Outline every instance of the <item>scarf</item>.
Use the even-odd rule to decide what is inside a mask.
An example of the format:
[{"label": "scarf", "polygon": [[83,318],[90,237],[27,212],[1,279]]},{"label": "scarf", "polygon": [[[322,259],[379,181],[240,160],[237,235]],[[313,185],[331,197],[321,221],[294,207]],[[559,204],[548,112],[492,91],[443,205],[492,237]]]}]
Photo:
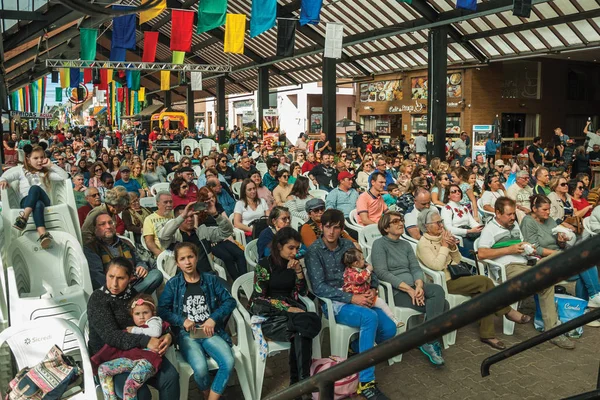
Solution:
[{"label": "scarf", "polygon": [[104,286],[103,286],[99,289],[104,293],[115,299],[121,299],[126,300],[130,299],[133,295],[132,288],[133,287],[129,284],[124,292],[121,293],[117,295],[113,294]]}]

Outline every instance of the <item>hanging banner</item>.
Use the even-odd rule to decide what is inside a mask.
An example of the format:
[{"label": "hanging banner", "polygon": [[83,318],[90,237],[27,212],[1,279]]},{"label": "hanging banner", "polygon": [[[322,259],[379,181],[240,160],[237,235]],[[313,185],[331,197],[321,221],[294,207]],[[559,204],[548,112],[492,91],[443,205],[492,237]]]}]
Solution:
[{"label": "hanging banner", "polygon": [[172,58],[172,63],[175,64],[183,64],[185,59],[185,52],[181,51],[173,51]]},{"label": "hanging banner", "polygon": [[128,83],[128,88],[132,90],[136,91],[140,89],[141,71],[139,70],[131,70],[130,80]]},{"label": "hanging banner", "polygon": [[309,24],[317,25],[320,21],[320,14],[322,6],[323,0],[301,0],[300,24],[301,26]]},{"label": "hanging banner", "polygon": [[80,56],[81,60],[89,60],[87,61],[95,60],[96,56],[97,37],[98,31],[97,29],[84,28],[80,28]]},{"label": "hanging banner", "polygon": [[473,11],[477,11],[477,1],[475,0],[457,0],[457,8],[461,9],[465,9]]},{"label": "hanging banner", "polygon": [[171,33],[170,48],[172,51],[189,52],[191,51],[192,38],[194,17],[195,15],[194,11],[180,10],[172,10]]},{"label": "hanging banner", "polygon": [[52,71],[51,74],[51,82],[57,84],[59,83],[59,71]]},{"label": "hanging banner", "polygon": [[[135,50],[136,46],[136,14],[129,14],[121,16],[114,17],[112,21],[112,39],[111,48],[118,48]],[[125,10],[133,8],[128,6],[114,5],[112,9],[119,10]]]},{"label": "hanging banner", "polygon": [[161,71],[160,76],[161,74],[161,90],[165,91],[166,90],[170,90],[170,71]]},{"label": "hanging banner", "polygon": [[227,14],[226,19],[226,25],[224,41],[224,52],[227,53],[244,54],[244,45],[246,21],[246,17],[245,14]]},{"label": "hanging banner", "polygon": [[81,81],[80,69],[78,68],[70,68],[70,87],[73,88],[77,88],[79,85]]},{"label": "hanging banner", "polygon": [[328,22],[326,25],[326,35],[324,51],[324,57],[329,58],[333,58],[337,59],[341,58],[342,54],[343,33],[343,29],[344,25],[340,23],[334,22]]},{"label": "hanging banner", "polygon": [[277,9],[277,0],[252,0],[252,5],[250,25],[250,37],[253,38],[274,27],[276,23]]},{"label": "hanging banner", "polygon": [[198,20],[196,33],[200,34],[219,27],[225,24],[227,5],[227,0],[199,0],[198,5]]},{"label": "hanging banner", "polygon": [[96,97],[98,104],[101,104],[105,103],[106,99],[106,91],[102,90],[97,90],[96,93]]},{"label": "hanging banner", "polygon": [[64,89],[70,87],[70,70],[67,68],[62,68],[59,70],[60,78],[60,87]]},{"label": "hanging banner", "polygon": [[117,102],[123,102],[124,100],[124,94],[125,89],[121,87],[119,88],[117,88]]},{"label": "hanging banner", "polygon": [[194,71],[192,72],[191,73],[191,82],[190,80],[191,86],[191,90],[194,91],[201,91],[202,89],[202,74],[203,73]]},{"label": "hanging banner", "polygon": [[144,31],[144,46],[143,51],[142,62],[155,62],[156,57],[156,53],[159,35],[159,32],[149,31]]},{"label": "hanging banner", "polygon": [[55,90],[55,101],[58,102],[62,102],[62,93],[63,89],[59,87],[56,87]]},{"label": "hanging banner", "polygon": [[140,102],[145,102],[145,87],[140,87],[140,89],[138,91],[138,98]]},{"label": "hanging banner", "polygon": [[[166,0],[162,0],[159,4],[147,10],[140,12],[139,21],[140,25],[145,23],[160,15],[167,7]],[[143,5],[149,2],[151,0],[142,0],[141,4]]]},{"label": "hanging banner", "polygon": [[84,68],[86,69],[83,69],[83,83],[90,83],[92,82],[92,78],[93,72],[92,74],[92,69],[88,68]]},{"label": "hanging banner", "polygon": [[277,25],[277,56],[292,57],[294,54],[295,45],[296,25],[296,21],[289,19],[279,19]]}]

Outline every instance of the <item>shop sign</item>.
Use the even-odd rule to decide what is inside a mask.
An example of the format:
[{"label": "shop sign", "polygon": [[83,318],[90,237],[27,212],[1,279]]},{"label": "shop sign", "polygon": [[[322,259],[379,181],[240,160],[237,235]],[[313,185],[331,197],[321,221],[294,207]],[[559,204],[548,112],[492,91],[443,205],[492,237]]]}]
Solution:
[{"label": "shop sign", "polygon": [[426,105],[417,101],[415,101],[415,105],[390,106],[388,110],[390,113],[407,112],[419,112],[423,111],[426,107]]},{"label": "shop sign", "polygon": [[234,108],[244,108],[253,107],[254,105],[254,100],[245,100],[241,101],[238,101],[233,103]]},{"label": "shop sign", "polygon": [[52,114],[46,113],[25,112],[19,111],[10,111],[10,115],[11,117],[15,117],[17,116],[24,119],[51,119],[53,118]]},{"label": "shop sign", "polygon": [[277,109],[263,109],[263,117],[276,117],[278,116]]},{"label": "shop sign", "polygon": [[253,122],[254,120],[255,122],[255,115],[254,111],[244,111],[242,115],[242,123],[244,124],[248,124]]}]

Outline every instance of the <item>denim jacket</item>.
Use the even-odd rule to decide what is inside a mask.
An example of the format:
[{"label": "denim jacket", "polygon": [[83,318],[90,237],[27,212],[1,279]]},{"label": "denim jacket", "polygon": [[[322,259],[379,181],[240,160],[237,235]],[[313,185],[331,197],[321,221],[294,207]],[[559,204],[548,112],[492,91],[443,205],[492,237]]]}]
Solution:
[{"label": "denim jacket", "polygon": [[[200,282],[202,290],[206,297],[211,313],[210,318],[216,322],[215,333],[232,345],[231,337],[225,331],[225,322],[232,313],[236,306],[236,301],[222,284],[218,281],[217,277],[210,274],[200,273]],[[183,329],[183,325],[186,317],[183,313],[183,305],[186,289],[186,283],[182,273],[178,272],[175,276],[168,281],[162,294],[159,299],[158,312],[159,316],[164,320],[170,323],[174,333],[178,334]]]}]

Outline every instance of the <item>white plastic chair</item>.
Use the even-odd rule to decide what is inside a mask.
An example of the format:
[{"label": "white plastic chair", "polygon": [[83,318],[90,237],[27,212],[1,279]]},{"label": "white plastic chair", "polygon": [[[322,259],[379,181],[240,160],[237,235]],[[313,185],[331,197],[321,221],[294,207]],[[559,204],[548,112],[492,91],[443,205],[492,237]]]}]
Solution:
[{"label": "white plastic chair", "polygon": [[232,213],[229,217],[231,224],[234,225],[234,232],[233,236],[235,240],[244,246],[246,246],[246,236],[244,231],[240,229],[235,227],[234,223],[234,219],[235,213]]},{"label": "white plastic chair", "polygon": [[[163,282],[165,283],[174,276],[167,270],[166,265],[171,262],[175,264],[174,256],[174,252],[167,250],[163,250],[157,258],[157,269],[162,273],[163,277]],[[226,272],[224,267],[215,263],[209,255],[208,259],[212,270],[216,272],[219,277],[226,281],[227,277]],[[175,272],[177,271],[177,267],[175,265]]]},{"label": "white plastic chair", "polygon": [[324,202],[328,193],[327,191],[319,189],[311,189],[313,190],[309,190],[309,194],[315,198],[318,198],[323,200]]},{"label": "white plastic chair", "polygon": [[[82,239],[77,209],[73,192],[71,179],[63,181],[53,181],[51,187],[51,191],[48,195],[51,201],[51,206],[45,208],[44,212],[45,224],[47,230],[53,234],[58,231],[69,233],[81,243]],[[20,232],[12,227],[13,223],[23,210],[20,206],[19,197],[19,182],[15,181],[5,188],[1,190],[2,206],[2,211],[4,244],[1,250],[5,255],[7,249],[11,248],[11,242],[16,239],[24,233],[29,231],[36,232],[36,228],[33,219],[33,214],[29,216],[28,223],[24,232]]]},{"label": "white plastic chair", "polygon": [[488,211],[483,208],[483,204],[481,203],[481,199],[480,197],[477,201],[477,205],[480,215],[482,218],[482,223],[484,224],[491,220],[491,219],[495,217],[495,213]]},{"label": "white plastic chair", "polygon": [[[28,321],[15,326],[11,326],[0,333],[0,346],[6,342],[14,356],[18,370],[27,367],[32,367],[41,362],[53,345],[57,345],[64,352],[81,360],[83,371],[83,384],[80,391],[68,391],[77,394],[69,399],[87,399],[96,398],[94,378],[85,339],[76,324],[61,318],[49,318],[43,321]],[[74,343],[76,347],[71,347]]]},{"label": "white plastic chair", "polygon": [[156,200],[155,197],[143,197],[139,199],[140,201],[140,206],[148,208],[156,208],[157,206]]},{"label": "white plastic chair", "polygon": [[205,138],[206,139],[201,139],[199,142],[199,146],[201,149],[201,154],[204,156],[208,156],[213,148],[217,146],[214,140]]},{"label": "white plastic chair", "polygon": [[169,192],[170,190],[170,184],[166,182],[160,182],[162,183],[157,183],[153,185],[150,189],[152,195],[155,196],[156,196],[156,194],[162,191],[166,191]]},{"label": "white plastic chair", "polygon": [[587,217],[583,219],[584,234],[585,238],[591,237],[597,235],[596,233],[591,230],[590,226],[590,222],[589,218],[591,217]]},{"label": "white plastic chair", "polygon": [[268,169],[266,163],[257,163],[255,167],[260,173],[261,177],[263,177],[268,171]]},{"label": "white plastic chair", "polygon": [[37,233],[29,232],[13,241],[7,255],[7,279],[10,319],[12,325],[19,324],[31,320],[53,317],[58,317],[77,321],[82,313],[86,310],[87,301],[93,290],[87,261],[83,253],[81,245],[73,236],[63,232],[53,232],[53,244],[46,250],[42,249],[37,241]]},{"label": "white plastic chair", "polygon": [[346,221],[346,225],[345,223],[346,228],[352,229],[354,231],[358,234],[364,227],[358,223],[357,218],[357,213],[356,209],[355,209],[351,211],[349,215],[349,220],[351,221]]},{"label": "white plastic chair", "polygon": [[295,229],[296,229],[299,233],[302,226],[305,222],[300,218],[295,216],[292,216],[291,219],[291,227]]},{"label": "white plastic chair", "polygon": [[175,161],[178,162],[180,161],[181,157],[182,157],[180,152],[175,150],[171,150],[170,152],[175,156]]},{"label": "white plastic chair", "polygon": [[193,154],[194,149],[200,147],[200,146],[197,140],[188,138],[181,140],[181,154],[184,154],[184,150],[186,146],[189,146]]},{"label": "white plastic chair", "polygon": [[236,199],[239,199],[240,197],[240,193],[242,182],[240,181],[236,181],[238,182],[234,182],[231,186],[231,189],[233,193],[236,197]]},{"label": "white plastic chair", "polygon": [[202,167],[199,165],[193,165],[192,168],[193,169],[196,176],[196,178],[200,177],[200,176],[202,172]]},{"label": "white plastic chair", "polygon": [[167,182],[169,182],[169,183],[173,180],[175,176],[175,172],[172,172],[167,175]]},{"label": "white plastic chair", "polygon": [[370,256],[371,252],[372,245],[374,241],[382,236],[378,229],[377,224],[373,224],[365,227],[358,232],[358,238],[360,246],[363,252],[364,257],[366,259]]},{"label": "white plastic chair", "polygon": [[[242,305],[239,298],[239,291],[242,290],[245,296],[249,299],[253,293],[254,272],[248,272],[234,281],[232,288],[232,296],[237,300],[237,309],[246,323],[246,331],[249,354],[252,366],[250,370],[254,372],[254,382],[253,399],[260,399],[264,380],[265,368],[267,360],[263,361],[260,356],[258,346],[253,339],[250,328],[250,314]],[[290,342],[267,341],[268,346],[267,357],[275,355],[281,352],[290,350]],[[321,354],[320,347],[320,334],[313,339],[313,358],[320,358]],[[313,302],[301,295],[300,299],[306,306],[308,311],[316,312],[315,307]]]},{"label": "white plastic chair", "polygon": [[259,258],[257,244],[259,239],[256,239],[251,241],[245,246],[244,255],[249,268],[248,269],[254,270],[258,262]]}]

